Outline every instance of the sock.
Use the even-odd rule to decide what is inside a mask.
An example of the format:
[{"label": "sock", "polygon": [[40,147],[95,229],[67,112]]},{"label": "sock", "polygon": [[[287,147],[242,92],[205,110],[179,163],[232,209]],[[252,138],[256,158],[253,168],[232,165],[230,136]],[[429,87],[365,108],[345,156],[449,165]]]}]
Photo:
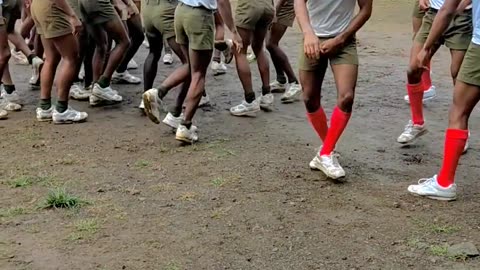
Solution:
[{"label": "sock", "polygon": [[307,118],[311,125],[314,129],[322,141],[323,142],[325,142],[328,130],[327,118],[325,113],[322,107],[321,107],[315,112],[311,113],[307,113]]},{"label": "sock", "polygon": [[410,102],[410,106],[411,110],[413,124],[422,125],[424,124],[423,111],[423,93],[424,91],[422,83],[418,83],[420,84],[407,84],[407,90]]},{"label": "sock", "polygon": [[158,92],[158,97],[163,100],[163,99],[166,95],[168,92],[168,91],[165,87],[161,85],[160,87],[159,85]]},{"label": "sock", "polygon": [[292,80],[289,79],[288,82],[289,84],[293,83],[298,84],[298,81],[296,79]]},{"label": "sock", "polygon": [[424,70],[422,74],[421,78],[423,85],[423,90],[426,91],[430,89],[432,85],[432,83],[430,73],[430,63],[427,64],[428,70]]},{"label": "sock", "polygon": [[335,148],[336,144],[343,132],[350,118],[351,113],[346,113],[342,111],[337,107],[335,107],[332,114],[331,118],[330,127],[328,130],[327,135],[322,148],[319,155],[330,155]]},{"label": "sock", "polygon": [[187,121],[183,120],[182,122],[182,126],[183,125],[189,129],[189,131],[192,125],[192,122],[191,121]]},{"label": "sock", "polygon": [[16,90],[15,85],[6,85],[5,83],[4,88],[7,94],[11,94]]},{"label": "sock", "polygon": [[287,81],[287,79],[283,71],[279,71],[281,72],[276,72],[276,76],[277,80],[276,78],[277,82],[279,82],[281,84],[285,84]]},{"label": "sock", "polygon": [[182,111],[182,107],[178,108],[176,106],[172,106],[170,112],[173,116],[177,118],[181,115]]},{"label": "sock", "polygon": [[98,83],[101,88],[105,88],[110,86],[110,80],[104,76],[102,75],[99,79],[97,83]]},{"label": "sock", "polygon": [[41,99],[39,105],[39,107],[43,110],[49,110],[51,107],[51,98],[46,98],[48,99]]},{"label": "sock", "polygon": [[27,56],[28,62],[31,66],[32,65],[33,59],[37,56],[33,53]]},{"label": "sock", "polygon": [[65,112],[68,108],[68,101],[57,101],[57,103],[56,108],[57,112],[61,113]]},{"label": "sock", "polygon": [[464,149],[466,142],[468,138],[468,130],[447,129],[446,134],[445,141],[443,162],[442,167],[439,174],[437,178],[438,184],[442,187],[446,188],[454,183],[455,174],[458,163]]},{"label": "sock", "polygon": [[270,86],[262,86],[262,95],[266,95],[271,93],[271,89]]},{"label": "sock", "polygon": [[247,103],[251,103],[255,100],[256,96],[255,98],[255,94],[254,92],[250,92],[252,93],[245,94],[245,99]]}]

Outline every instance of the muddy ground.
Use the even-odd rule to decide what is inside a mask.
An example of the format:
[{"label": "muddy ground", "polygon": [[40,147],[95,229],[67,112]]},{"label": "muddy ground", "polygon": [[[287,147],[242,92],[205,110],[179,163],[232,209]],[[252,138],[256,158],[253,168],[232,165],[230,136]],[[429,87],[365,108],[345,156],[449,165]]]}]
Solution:
[{"label": "muddy ground", "polygon": [[[38,92],[28,90],[29,68],[12,66],[18,87],[27,104],[22,112],[12,113],[9,120],[0,122],[1,146],[0,179],[0,269],[354,269],[480,269],[480,259],[451,258],[445,252],[448,245],[469,241],[480,247],[479,152],[479,109],[475,111],[471,120],[472,137],[470,151],[462,158],[457,176],[460,195],[457,202],[447,203],[420,199],[407,194],[406,187],[420,178],[433,175],[439,168],[449,105],[452,99],[452,88],[449,76],[449,53],[443,49],[433,62],[433,79],[440,95],[425,108],[430,133],[410,148],[400,148],[395,141],[409,117],[409,107],[403,102],[405,75],[411,36],[410,19],[411,5],[409,1],[376,1],[373,18],[359,35],[361,68],[353,117],[338,147],[347,176],[346,184],[334,184],[318,172],[309,171],[308,164],[320,143],[306,121],[302,102],[284,106],[277,101],[275,112],[258,114],[257,118],[234,118],[226,110],[242,99],[241,85],[232,65],[227,75],[215,78],[209,74],[207,86],[215,106],[198,111],[196,122],[200,129],[201,142],[193,146],[181,147],[168,127],[153,124],[137,110],[142,87],[118,86],[127,99],[120,107],[91,108],[85,103],[71,102],[76,107],[86,110],[91,116],[85,124],[59,126],[35,122],[34,111]],[[49,191],[60,187],[88,202],[72,210],[40,208]],[[282,43],[295,67],[301,35],[291,28]],[[328,73],[324,87],[324,106],[329,114],[335,103],[335,90],[332,78]],[[175,68],[161,65],[158,82]],[[142,64],[147,51],[143,47],[135,59]],[[260,88],[258,72],[254,67],[255,84]],[[141,68],[131,72],[141,76]],[[170,94],[167,99],[170,104],[175,95]]]}]

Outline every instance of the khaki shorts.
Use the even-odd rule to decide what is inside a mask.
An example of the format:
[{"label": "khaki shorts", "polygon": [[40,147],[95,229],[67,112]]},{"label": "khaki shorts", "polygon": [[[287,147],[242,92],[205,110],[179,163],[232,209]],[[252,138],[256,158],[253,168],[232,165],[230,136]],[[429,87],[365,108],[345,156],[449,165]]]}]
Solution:
[{"label": "khaki shorts", "polygon": [[80,5],[79,0],[67,0],[68,3],[76,15],[79,19],[82,19],[80,9]]},{"label": "khaki shorts", "polygon": [[426,11],[421,9],[419,4],[419,0],[415,0],[414,4],[412,17],[416,18],[420,18],[420,19],[424,17],[426,13]]},{"label": "khaki shorts", "polygon": [[[350,65],[359,65],[357,50],[356,40],[357,39],[353,38],[345,44],[345,46],[338,51],[333,55],[326,56],[322,56],[318,59],[313,59],[307,58],[304,52],[304,47],[302,42],[299,59],[299,69],[306,71],[314,71],[318,69],[322,62],[327,57],[331,65],[347,64]],[[319,38],[322,43],[330,38]]]},{"label": "khaki shorts", "polygon": [[281,6],[279,11],[276,15],[276,19],[277,19],[275,23],[285,26],[290,27],[292,27],[295,19],[294,2],[293,0],[286,0],[283,5],[284,6]]},{"label": "khaki shorts", "polygon": [[72,33],[72,25],[70,24],[69,17],[62,9],[58,7],[54,0],[35,0],[32,2],[31,9],[32,18],[35,24],[37,33],[47,39],[59,37],[67,35]]},{"label": "khaki shorts", "polygon": [[180,3],[176,7],[174,22],[175,34],[177,43],[183,45],[188,45],[190,49],[197,50],[213,50],[214,46],[214,33],[215,29],[214,18],[214,11],[203,7],[193,7]]},{"label": "khaki shorts", "polygon": [[175,0],[145,0],[144,8],[143,13],[143,19],[145,31],[146,35],[152,37],[157,37],[159,36],[167,39],[175,37],[174,20],[175,12],[178,2]]},{"label": "khaki shorts", "polygon": [[235,23],[237,27],[246,29],[251,30],[258,28],[268,28],[272,22],[274,17],[274,12],[273,2],[266,0],[260,0],[256,1],[248,0],[239,0],[235,14]]},{"label": "khaki shorts", "polygon": [[21,4],[22,4],[20,0],[4,0],[2,5],[1,3],[2,9],[2,13],[0,17],[0,26],[6,26],[7,33],[13,33],[15,26],[16,21],[21,18]]},{"label": "khaki shorts", "polygon": [[[472,36],[473,27],[472,20],[472,10],[467,10],[461,14],[455,16],[440,40],[440,44],[443,44],[450,49],[455,50],[466,50],[469,46]],[[437,11],[433,9],[429,9],[426,13],[423,19],[421,27],[414,40],[418,43],[424,44],[430,32],[432,25],[434,19],[437,13]]]},{"label": "khaki shorts", "polygon": [[113,20],[118,17],[113,5],[109,0],[79,0],[80,4],[80,9],[83,21],[89,25],[94,25],[103,24],[109,21]]},{"label": "khaki shorts", "polygon": [[457,79],[458,80],[468,84],[475,85],[480,87],[480,45],[475,44],[471,43],[466,53],[461,66]]}]

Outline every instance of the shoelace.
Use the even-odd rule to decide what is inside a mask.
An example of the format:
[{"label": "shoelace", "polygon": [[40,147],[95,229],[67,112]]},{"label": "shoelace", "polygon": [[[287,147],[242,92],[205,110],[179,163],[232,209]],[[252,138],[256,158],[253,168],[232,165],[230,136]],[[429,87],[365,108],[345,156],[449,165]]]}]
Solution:
[{"label": "shoelace", "polygon": [[413,131],[413,127],[414,127],[413,123],[410,121],[405,127],[405,131],[404,132],[412,133],[411,132]]},{"label": "shoelace", "polygon": [[422,186],[425,186],[430,184],[434,179],[433,177],[431,178],[423,178],[418,181],[418,184]]}]

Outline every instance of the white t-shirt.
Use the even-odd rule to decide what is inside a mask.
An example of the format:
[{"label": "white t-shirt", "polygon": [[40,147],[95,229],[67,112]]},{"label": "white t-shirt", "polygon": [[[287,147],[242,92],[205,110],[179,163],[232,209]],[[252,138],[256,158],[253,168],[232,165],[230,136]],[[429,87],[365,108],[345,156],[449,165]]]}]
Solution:
[{"label": "white t-shirt", "polygon": [[430,0],[430,7],[438,10],[442,7],[445,1],[443,0]]},{"label": "white t-shirt", "polygon": [[319,37],[333,37],[343,32],[349,25],[353,18],[356,2],[358,0],[307,0],[307,9],[309,14],[310,22],[315,33]]},{"label": "white t-shirt", "polygon": [[472,42],[478,45],[480,45],[480,0],[473,0],[473,29]]},{"label": "white t-shirt", "polygon": [[217,8],[217,1],[215,0],[178,0],[181,2],[185,4],[186,5],[194,7],[198,7],[202,6],[208,9],[212,10],[216,10]]}]

